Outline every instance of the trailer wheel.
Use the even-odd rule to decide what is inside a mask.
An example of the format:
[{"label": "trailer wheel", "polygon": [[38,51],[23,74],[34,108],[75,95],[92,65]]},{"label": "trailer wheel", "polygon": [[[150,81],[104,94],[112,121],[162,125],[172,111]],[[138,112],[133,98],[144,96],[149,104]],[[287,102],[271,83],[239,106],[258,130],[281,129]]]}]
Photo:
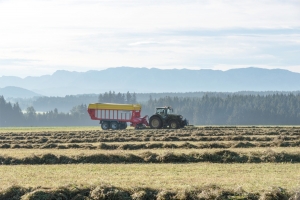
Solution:
[{"label": "trailer wheel", "polygon": [[118,130],[119,129],[119,125],[118,122],[113,121],[112,123],[111,121],[111,129],[114,130]]},{"label": "trailer wheel", "polygon": [[178,129],[179,126],[177,121],[176,120],[172,120],[171,122],[170,120],[169,127],[169,128],[174,129]]},{"label": "trailer wheel", "polygon": [[150,127],[156,129],[158,129],[162,127],[162,122],[160,118],[155,116],[151,118],[150,119]]},{"label": "trailer wheel", "polygon": [[104,130],[108,130],[110,126],[109,123],[110,122],[105,121],[103,123],[102,121],[101,128]]}]

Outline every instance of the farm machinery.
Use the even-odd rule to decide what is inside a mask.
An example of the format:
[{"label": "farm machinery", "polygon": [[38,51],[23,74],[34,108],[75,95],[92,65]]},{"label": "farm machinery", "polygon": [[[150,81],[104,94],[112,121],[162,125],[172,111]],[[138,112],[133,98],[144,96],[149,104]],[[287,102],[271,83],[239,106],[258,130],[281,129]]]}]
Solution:
[{"label": "farm machinery", "polygon": [[149,128],[155,129],[168,128],[175,129],[182,128],[189,124],[187,119],[183,119],[182,115],[178,115],[173,113],[173,109],[170,107],[158,107],[153,115],[149,119],[148,115],[141,117],[141,104],[123,104],[101,103],[95,103],[93,104],[89,104],[88,108],[88,112],[92,120],[99,120],[103,130],[113,129],[111,130],[126,129],[127,127],[127,123],[130,123],[130,126],[134,127],[137,129]]}]

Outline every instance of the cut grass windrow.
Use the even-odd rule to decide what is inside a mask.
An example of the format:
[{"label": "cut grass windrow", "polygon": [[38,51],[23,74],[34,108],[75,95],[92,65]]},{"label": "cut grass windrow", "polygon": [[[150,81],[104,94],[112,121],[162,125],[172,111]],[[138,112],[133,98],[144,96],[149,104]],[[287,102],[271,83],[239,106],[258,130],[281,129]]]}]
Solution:
[{"label": "cut grass windrow", "polygon": [[4,144],[0,144],[0,149],[92,149],[115,150],[130,150],[153,149],[204,149],[221,148],[225,149],[232,148],[246,148],[269,147],[300,147],[300,140],[291,141],[277,140],[278,141],[266,142],[251,142],[245,141],[235,142],[229,141],[231,142],[175,142],[177,143],[171,142],[150,142],[146,143],[142,142],[130,143],[98,143],[67,143],[69,144],[53,143],[49,142],[40,144],[10,144],[6,143]]},{"label": "cut grass windrow", "polygon": [[145,135],[141,136],[133,134],[127,135],[126,136],[118,134],[105,134],[103,133],[99,135],[92,135],[78,136],[74,135],[72,136],[67,134],[59,137],[53,136],[36,136],[32,137],[18,136],[11,137],[4,136],[0,136],[0,144],[34,144],[57,143],[85,143],[108,142],[139,142],[156,141],[160,142],[165,141],[200,141],[204,142],[221,141],[232,141],[265,142],[290,141],[296,141],[300,140],[300,136],[240,136],[236,135],[226,136],[197,136],[191,135],[187,136],[173,135],[168,134],[164,135]]},{"label": "cut grass windrow", "polygon": [[222,188],[215,185],[212,185],[200,188],[192,188],[188,190],[180,190],[178,191],[162,189],[158,190],[149,188],[133,188],[127,189],[111,186],[100,185],[100,186],[83,187],[71,186],[56,188],[25,188],[18,186],[13,186],[5,190],[0,192],[0,199],[20,199],[25,200],[48,199],[79,199],[98,200],[102,199],[131,200],[140,200],[157,199],[161,200],[168,199],[183,199],[181,200],[190,199],[194,200],[201,199],[220,199],[224,200],[235,199],[246,199],[257,200],[261,199],[276,200],[280,199],[285,200],[298,200],[300,196],[300,191],[290,192],[280,187],[274,187],[268,190],[262,191],[255,193],[249,193],[240,188],[228,190]]},{"label": "cut grass windrow", "polygon": [[[175,130],[171,129],[155,130],[148,129],[142,130],[136,130],[132,129],[113,131],[111,130],[107,131],[97,130],[94,128],[79,129],[69,128],[69,130],[65,127],[64,129],[54,128],[34,129],[31,131],[26,132],[21,129],[3,129],[0,133],[0,144],[2,148],[6,148],[9,145],[32,145],[55,144],[93,143],[124,142],[166,142],[170,141],[177,142],[183,141],[190,142],[190,141],[197,142],[218,142],[222,141],[227,142],[269,142],[287,144],[284,142],[294,142],[300,140],[300,127],[197,127],[190,129],[181,129]],[[24,130],[28,130],[25,127]]]},{"label": "cut grass windrow", "polygon": [[196,152],[184,153],[164,152],[160,154],[148,151],[143,152],[138,154],[122,152],[120,153],[100,154],[102,153],[87,155],[72,155],[74,156],[57,155],[49,153],[41,155],[34,155],[20,158],[8,156],[0,156],[0,163],[3,165],[8,165],[29,164],[33,165],[40,164],[67,164],[90,163],[98,164],[99,163],[195,163],[200,162],[223,163],[296,163],[300,162],[300,153],[276,152],[269,149],[265,151],[259,152],[251,151],[247,153],[241,152],[236,152],[228,150],[222,150],[210,152]]}]

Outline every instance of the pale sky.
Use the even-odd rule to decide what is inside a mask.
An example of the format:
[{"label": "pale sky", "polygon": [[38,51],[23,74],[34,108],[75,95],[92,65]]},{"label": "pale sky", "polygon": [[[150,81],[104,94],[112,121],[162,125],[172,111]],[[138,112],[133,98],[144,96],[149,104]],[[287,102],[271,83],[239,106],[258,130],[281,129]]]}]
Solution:
[{"label": "pale sky", "polygon": [[232,68],[255,67],[271,69],[280,68],[300,73],[300,0],[201,0],[197,1],[187,0],[114,0],[0,0],[0,76],[17,76],[21,77],[51,74],[58,70],[80,71],[97,70],[123,66],[168,69],[174,68],[227,70]]}]

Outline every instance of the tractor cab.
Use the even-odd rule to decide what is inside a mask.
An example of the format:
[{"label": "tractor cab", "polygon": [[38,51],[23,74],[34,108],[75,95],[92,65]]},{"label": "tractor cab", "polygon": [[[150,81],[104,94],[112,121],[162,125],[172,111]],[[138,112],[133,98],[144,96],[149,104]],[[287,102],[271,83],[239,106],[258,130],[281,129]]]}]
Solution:
[{"label": "tractor cab", "polygon": [[168,114],[173,114],[173,109],[170,107],[159,107],[157,108],[156,109],[156,114],[163,116],[170,115]]}]

